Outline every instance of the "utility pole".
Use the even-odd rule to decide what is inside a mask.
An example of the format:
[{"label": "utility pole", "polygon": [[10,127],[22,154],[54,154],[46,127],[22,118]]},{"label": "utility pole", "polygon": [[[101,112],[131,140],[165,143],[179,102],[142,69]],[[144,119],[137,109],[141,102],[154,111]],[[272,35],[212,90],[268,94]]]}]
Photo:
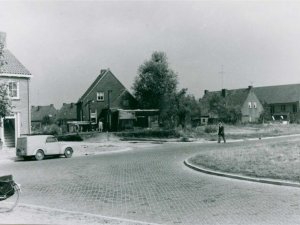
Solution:
[{"label": "utility pole", "polygon": [[111,101],[110,103],[110,97],[112,90],[108,90],[108,108],[107,117],[108,131],[112,130],[111,129],[111,114],[110,105]]}]

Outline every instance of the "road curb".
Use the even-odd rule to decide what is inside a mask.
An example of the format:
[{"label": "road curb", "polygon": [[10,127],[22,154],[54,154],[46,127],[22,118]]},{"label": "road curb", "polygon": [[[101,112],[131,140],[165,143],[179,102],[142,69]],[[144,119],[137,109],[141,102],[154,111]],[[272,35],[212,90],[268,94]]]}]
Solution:
[{"label": "road curb", "polygon": [[190,168],[200,172],[212,175],[229,178],[234,179],[242,180],[246,181],[262,183],[276,185],[293,187],[300,188],[300,183],[290,182],[282,180],[269,179],[265,178],[257,178],[246,176],[239,175],[228,173],[216,171],[209,169],[204,168],[189,162],[190,158],[189,158],[185,160],[184,161],[184,165],[185,165]]}]

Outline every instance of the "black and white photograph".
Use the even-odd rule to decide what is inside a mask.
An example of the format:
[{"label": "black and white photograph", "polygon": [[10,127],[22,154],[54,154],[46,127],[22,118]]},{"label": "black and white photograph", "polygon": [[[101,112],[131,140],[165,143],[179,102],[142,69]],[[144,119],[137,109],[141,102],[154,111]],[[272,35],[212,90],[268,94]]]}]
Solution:
[{"label": "black and white photograph", "polygon": [[100,225],[300,225],[300,1],[241,0],[183,1],[141,0],[106,0],[0,0],[0,224]]}]

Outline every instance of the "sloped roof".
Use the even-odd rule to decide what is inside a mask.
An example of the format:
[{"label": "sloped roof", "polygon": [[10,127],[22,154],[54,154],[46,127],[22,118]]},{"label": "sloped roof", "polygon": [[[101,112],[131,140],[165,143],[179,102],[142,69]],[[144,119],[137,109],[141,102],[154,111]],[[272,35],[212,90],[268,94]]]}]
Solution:
[{"label": "sloped roof", "polygon": [[269,104],[280,103],[288,103],[300,101],[300,84],[290,84],[286,85],[269,86],[261,87],[257,87],[253,88],[256,95],[259,99],[260,101],[265,102]]},{"label": "sloped roof", "polygon": [[71,103],[67,104],[68,103],[63,103],[63,105],[59,111],[58,111],[57,115],[57,119],[62,120],[76,120],[77,118],[77,105],[75,103]]},{"label": "sloped roof", "polygon": [[[273,104],[278,103],[285,103],[300,102],[300,84],[289,84],[285,85],[268,86],[258,87],[254,87],[250,90],[257,96],[261,103]],[[225,99],[227,104],[234,106],[242,106],[245,101],[247,97],[249,92],[249,88],[242,89],[238,89],[226,90],[226,97]],[[210,98],[215,95],[221,96],[221,91],[212,91],[214,92],[209,92],[203,96],[200,100],[202,107],[202,115],[209,115],[209,107],[208,103]]]},{"label": "sloped roof", "polygon": [[80,98],[78,101],[79,102],[83,101],[85,97],[89,94],[94,87],[104,76],[109,70],[101,70],[100,74],[98,76],[95,80],[89,87],[86,91]]},{"label": "sloped roof", "polygon": [[[249,93],[249,89],[245,88],[247,89],[240,89],[226,90],[225,99],[226,104],[231,106],[238,107],[242,107],[242,106],[246,99]],[[215,92],[210,92],[206,93],[200,101],[202,107],[201,108],[202,115],[208,115],[209,113],[209,100],[215,96],[219,96],[223,98],[222,95],[222,91],[213,91]]]},{"label": "sloped roof", "polygon": [[51,104],[52,105],[42,106],[32,106],[31,109],[31,121],[42,121],[42,120],[45,116],[49,116],[56,117],[57,113],[57,111],[53,105]]},{"label": "sloped roof", "polygon": [[20,62],[8,49],[3,49],[3,57],[4,65],[1,66],[0,71],[0,77],[2,73],[8,74],[14,74],[27,75],[31,75],[31,74]]}]

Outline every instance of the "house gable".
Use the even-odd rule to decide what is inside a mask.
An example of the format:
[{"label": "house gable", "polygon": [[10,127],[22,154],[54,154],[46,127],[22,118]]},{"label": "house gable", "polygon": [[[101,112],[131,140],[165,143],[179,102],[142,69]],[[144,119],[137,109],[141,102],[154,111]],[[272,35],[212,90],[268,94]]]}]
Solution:
[{"label": "house gable", "polygon": [[135,99],[125,87],[115,76],[109,69],[105,70],[101,70],[101,73],[78,101],[78,112],[80,120],[90,120],[91,118],[89,114],[97,115],[98,119],[103,109],[112,108],[122,108],[129,109],[134,106]]},{"label": "house gable", "polygon": [[244,102],[241,109],[242,117],[242,122],[257,122],[260,117],[260,116],[264,109],[263,106],[256,95],[255,95],[254,91],[250,90],[247,97]]}]

